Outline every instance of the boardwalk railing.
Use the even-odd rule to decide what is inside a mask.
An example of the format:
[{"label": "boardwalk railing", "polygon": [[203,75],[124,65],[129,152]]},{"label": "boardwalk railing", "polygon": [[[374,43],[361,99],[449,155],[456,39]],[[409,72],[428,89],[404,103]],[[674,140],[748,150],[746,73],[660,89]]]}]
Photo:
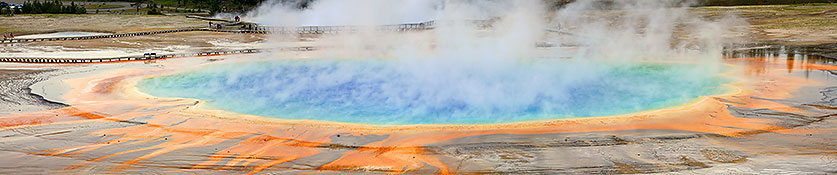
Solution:
[{"label": "boardwalk railing", "polygon": [[[360,31],[363,27],[357,26],[311,26],[289,27],[257,26],[258,25],[243,25],[243,27],[233,27],[225,26],[220,29],[200,28],[175,29],[167,30],[139,32],[116,34],[89,36],[67,37],[45,38],[13,39],[8,39],[0,40],[0,44],[45,41],[85,40],[90,39],[113,38],[138,36],[159,34],[180,32],[201,31],[221,32],[240,33],[269,33],[292,34],[332,34],[346,32],[352,33]],[[377,32],[402,32],[431,30],[435,28],[436,21],[425,21],[427,22],[399,24],[376,26],[370,28]],[[490,27],[493,21],[489,20],[474,20],[470,21],[480,27]]]},{"label": "boardwalk railing", "polygon": [[[127,57],[105,58],[0,58],[0,62],[34,63],[95,63],[110,62],[125,61],[148,60],[162,59],[176,57],[202,56],[213,55],[235,54],[250,53],[257,53],[261,51],[257,49],[245,49],[243,50],[225,51],[205,52],[189,54],[176,54],[154,55],[149,55],[147,54],[141,57]],[[313,48],[307,47],[299,47],[297,48],[292,48],[301,51],[308,51],[313,50]]]},{"label": "boardwalk railing", "polygon": [[[332,34],[346,32],[352,33],[360,31],[363,27],[359,26],[310,26],[288,27],[262,26],[254,28],[245,27],[246,33],[269,33],[292,34]],[[418,31],[429,30],[434,29],[435,21],[425,21],[427,22],[398,24],[377,26],[370,28],[374,31],[379,32],[395,32]]]},{"label": "boardwalk railing", "polygon": [[[128,37],[150,35],[181,32],[202,31],[220,32],[241,33],[270,33],[293,34],[331,34],[341,32],[357,32],[359,27],[353,26],[304,26],[302,27],[257,27],[253,28],[227,27],[220,29],[198,28],[179,29],[152,31],[114,34],[89,36],[63,37],[41,38],[11,39],[6,39],[0,40],[0,44],[48,41],[86,40],[92,39],[113,38]],[[427,23],[416,23],[414,24],[386,25],[378,27],[378,31],[415,31],[432,29],[432,25],[428,25]]]},{"label": "boardwalk railing", "polygon": [[177,29],[165,30],[153,31],[139,32],[116,34],[100,35],[88,36],[66,37],[42,38],[13,39],[8,39],[0,40],[0,43],[18,43],[25,42],[46,41],[54,41],[77,40],[83,40],[92,39],[109,38],[130,37],[137,36],[150,35],[168,33],[182,32],[195,31],[210,31],[210,29],[202,28],[189,28],[187,29]]}]

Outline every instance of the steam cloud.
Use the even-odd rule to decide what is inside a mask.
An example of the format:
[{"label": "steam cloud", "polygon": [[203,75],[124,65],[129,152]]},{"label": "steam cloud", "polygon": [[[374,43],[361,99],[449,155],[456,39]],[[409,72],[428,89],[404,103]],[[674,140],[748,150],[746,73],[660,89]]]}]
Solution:
[{"label": "steam cloud", "polygon": [[[590,102],[633,111],[654,108],[653,101],[632,98],[658,97],[665,93],[667,98],[684,99],[694,98],[694,92],[660,92],[665,83],[641,83],[655,80],[613,81],[614,72],[636,69],[637,62],[691,62],[700,68],[667,72],[680,77],[666,81],[688,87],[704,88],[711,77],[720,71],[719,62],[726,35],[745,23],[733,16],[711,21],[688,12],[687,4],[677,4],[666,1],[615,1],[607,7],[600,6],[596,1],[576,1],[556,10],[550,10],[540,1],[448,1],[416,0],[318,0],[302,11],[279,1],[266,3],[248,15],[252,20],[271,26],[342,25],[360,26],[360,32],[324,35],[314,39],[289,34],[274,34],[269,44],[281,46],[299,42],[325,48],[303,58],[280,51],[268,52],[259,57],[283,61],[266,64],[240,64],[249,68],[228,69],[208,74],[215,79],[200,87],[210,96],[233,87],[241,93],[260,94],[247,101],[258,105],[247,105],[245,111],[272,111],[298,119],[320,114],[311,110],[334,110],[333,114],[354,117],[374,115],[393,123],[421,122],[419,118],[431,116],[437,118],[429,123],[466,117],[481,118],[489,122],[501,122],[507,117],[522,113],[529,115],[549,115],[558,114],[568,116],[606,114],[609,107],[582,109],[572,103]],[[371,26],[391,24],[422,22],[436,20],[435,30],[407,33],[375,31]],[[618,96],[612,92],[626,93],[632,99],[611,99],[585,96],[598,93]],[[491,27],[485,28],[472,21],[491,20]],[[556,46],[552,48],[535,47],[537,43]],[[263,75],[259,79],[247,78],[255,74]],[[634,105],[619,106],[618,100]],[[227,94],[224,98],[236,98],[237,94]],[[594,91],[584,91],[583,88],[602,88]],[[242,84],[262,88],[241,88]],[[344,108],[365,108],[370,110],[353,110]],[[606,85],[611,87],[583,87]],[[251,70],[269,70],[256,73]],[[599,110],[583,112],[572,110]]]}]

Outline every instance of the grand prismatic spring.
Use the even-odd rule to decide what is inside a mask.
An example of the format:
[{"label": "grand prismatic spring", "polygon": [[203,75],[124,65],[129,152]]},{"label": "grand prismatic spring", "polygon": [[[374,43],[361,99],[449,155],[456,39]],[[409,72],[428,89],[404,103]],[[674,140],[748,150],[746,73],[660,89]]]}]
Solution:
[{"label": "grand prismatic spring", "polygon": [[[28,7],[0,18],[0,31],[10,34],[0,44],[0,154],[0,174],[496,174],[837,174],[837,66],[837,20],[837,5],[826,1],[797,2],[705,1],[549,1],[337,0],[291,1],[266,1],[251,2],[221,1],[201,5],[160,1],[138,3],[142,9],[125,2],[82,3],[88,14],[37,14]],[[151,15],[153,9],[167,15]],[[206,5],[223,8],[200,9]]]},{"label": "grand prismatic spring", "polygon": [[[140,88],[154,96],[206,99],[210,105],[218,109],[264,116],[295,119],[307,119],[370,124],[475,124],[614,115],[675,106],[691,102],[700,96],[711,95],[725,92],[721,86],[722,78],[700,73],[693,67],[686,65],[635,65],[603,66],[603,72],[589,72],[596,75],[583,79],[569,79],[561,70],[572,69],[571,64],[560,61],[538,61],[518,63],[502,69],[478,70],[471,72],[450,72],[462,77],[421,80],[425,75],[399,71],[400,66],[388,61],[339,61],[318,59],[244,63],[201,69],[194,72],[151,78],[140,82]],[[467,69],[466,67],[457,67],[451,71]],[[251,86],[258,83],[265,86]]]}]

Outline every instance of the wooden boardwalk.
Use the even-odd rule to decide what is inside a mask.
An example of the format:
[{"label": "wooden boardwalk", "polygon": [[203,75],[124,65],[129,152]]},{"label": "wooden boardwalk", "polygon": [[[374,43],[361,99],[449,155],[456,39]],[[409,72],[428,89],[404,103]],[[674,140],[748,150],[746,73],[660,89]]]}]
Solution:
[{"label": "wooden boardwalk", "polygon": [[[311,26],[289,27],[273,27],[269,26],[267,27],[259,27],[255,31],[271,33],[292,34],[330,34],[343,33],[345,32],[350,33],[357,32],[364,28],[360,26]],[[419,31],[430,30],[434,29],[435,21],[427,21],[427,22],[399,24],[376,26],[368,28],[376,32],[400,32]]]},{"label": "wooden boardwalk", "polygon": [[[104,63],[109,62],[132,61],[152,60],[179,57],[211,56],[218,55],[259,53],[263,51],[259,49],[241,49],[243,50],[223,51],[204,52],[188,54],[174,54],[152,55],[122,57],[104,58],[33,58],[11,57],[5,57],[7,58],[0,57],[0,62],[21,63],[54,63],[61,64],[84,63]],[[314,51],[318,48],[309,46],[304,46],[302,47],[289,47],[270,49],[274,51]]]},{"label": "wooden boardwalk", "polygon": [[[258,53],[262,51],[255,49],[245,49],[243,50],[225,51],[203,52],[191,54],[174,54],[154,55],[150,55],[127,57],[101,58],[0,58],[0,62],[25,63],[54,63],[61,64],[84,63],[102,63],[109,62],[132,61],[163,59],[177,57],[203,56],[216,55],[235,54]],[[313,48],[307,47],[294,48],[301,51],[306,51],[313,50]]]},{"label": "wooden boardwalk", "polygon": [[[129,37],[160,34],[181,32],[204,31],[217,32],[240,33],[260,33],[265,34],[269,33],[292,34],[333,34],[347,32],[358,32],[361,27],[355,26],[302,26],[300,27],[260,27],[254,28],[226,27],[221,29],[199,28],[195,28],[177,29],[127,33],[89,36],[63,37],[41,38],[11,39],[6,39],[0,40],[0,44],[19,43],[29,42],[52,41],[83,40],[95,39],[112,38]],[[428,22],[386,25],[373,27],[374,30],[378,32],[399,32],[416,31],[429,30],[433,29],[434,21],[428,21]]]},{"label": "wooden boardwalk", "polygon": [[139,32],[116,34],[103,35],[89,36],[65,37],[41,38],[37,38],[15,39],[8,39],[0,40],[0,43],[18,43],[26,42],[49,41],[55,41],[78,40],[98,39],[105,38],[111,38],[128,37],[150,35],[168,33],[182,32],[197,31],[212,31],[211,29],[203,28],[189,28],[187,29],[179,29],[165,30],[153,31]]},{"label": "wooden boardwalk", "polygon": [[[110,38],[129,37],[170,33],[200,31],[219,32],[242,33],[269,33],[292,34],[333,34],[347,32],[359,32],[363,27],[355,26],[311,26],[289,27],[271,27],[246,28],[234,28],[226,27],[221,29],[197,28],[178,29],[114,34],[91,36],[66,37],[44,38],[10,39],[0,40],[0,44],[48,41],[84,40],[95,39]],[[192,54],[147,55],[140,57],[90,58],[0,58],[0,62],[33,63],[96,63],[126,61],[147,60],[162,59],[174,57],[181,57],[232,54],[247,53],[257,53],[261,51],[257,49],[244,49],[244,50],[210,52],[204,52]],[[362,29],[372,29],[378,32],[404,32],[430,30],[434,29],[435,21],[425,21],[427,22],[374,26]],[[315,50],[314,47],[294,47],[290,48],[281,48],[278,50],[309,51]],[[490,21],[475,21],[482,27],[490,26]]]}]

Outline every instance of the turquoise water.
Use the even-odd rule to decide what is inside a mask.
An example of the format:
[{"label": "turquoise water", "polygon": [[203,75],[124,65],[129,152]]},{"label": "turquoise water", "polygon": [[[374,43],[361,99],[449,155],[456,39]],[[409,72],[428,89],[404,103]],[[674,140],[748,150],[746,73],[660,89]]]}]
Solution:
[{"label": "turquoise water", "polygon": [[701,96],[722,93],[729,90],[720,85],[729,81],[698,66],[683,64],[598,64],[584,62],[548,59],[540,60],[523,60],[487,63],[445,63],[420,61],[388,60],[291,59],[270,61],[212,65],[184,73],[146,78],[139,83],[140,90],[153,96],[193,98],[204,100],[213,108],[268,117],[291,119],[306,119],[369,124],[484,124],[582,117],[615,115],[656,109],[679,105],[690,102]]}]

